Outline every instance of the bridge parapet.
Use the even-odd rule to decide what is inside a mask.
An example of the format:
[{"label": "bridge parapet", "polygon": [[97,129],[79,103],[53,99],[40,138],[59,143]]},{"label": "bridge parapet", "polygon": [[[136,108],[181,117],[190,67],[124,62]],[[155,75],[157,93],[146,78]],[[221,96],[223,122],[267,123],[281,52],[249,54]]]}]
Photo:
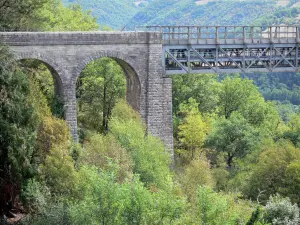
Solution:
[{"label": "bridge parapet", "polygon": [[268,27],[246,26],[147,26],[143,27],[138,27],[137,30],[144,30],[154,32],[158,32],[162,34],[163,41],[164,45],[193,44],[246,44],[269,43],[291,43],[300,42],[299,35],[299,28],[294,26],[272,26]]},{"label": "bridge parapet", "polygon": [[162,44],[162,39],[161,34],[157,32],[105,32],[99,31],[97,32],[0,32],[0,41],[12,46],[21,46],[54,45],[106,45],[110,44],[114,45],[119,44]]}]

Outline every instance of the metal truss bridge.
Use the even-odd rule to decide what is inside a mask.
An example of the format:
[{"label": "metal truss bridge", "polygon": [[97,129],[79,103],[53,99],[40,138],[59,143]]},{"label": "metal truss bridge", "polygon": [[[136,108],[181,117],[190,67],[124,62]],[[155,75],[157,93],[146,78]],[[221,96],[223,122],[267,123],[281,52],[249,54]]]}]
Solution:
[{"label": "metal truss bridge", "polygon": [[299,28],[287,26],[266,27],[234,26],[221,26],[217,27],[207,26],[147,26],[140,29],[162,33],[163,41],[163,64],[166,75],[189,73],[231,73],[276,72],[299,72],[300,59],[299,56]]}]

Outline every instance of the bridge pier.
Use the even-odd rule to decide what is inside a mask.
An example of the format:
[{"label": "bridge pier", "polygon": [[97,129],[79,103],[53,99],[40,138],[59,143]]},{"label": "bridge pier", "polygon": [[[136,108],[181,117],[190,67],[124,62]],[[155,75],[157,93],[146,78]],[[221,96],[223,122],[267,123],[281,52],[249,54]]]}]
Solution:
[{"label": "bridge pier", "polygon": [[173,130],[172,107],[172,80],[169,78],[162,78],[158,79],[149,80],[148,101],[148,107],[147,124],[148,132],[162,139],[169,150],[172,160],[174,156],[173,151]]},{"label": "bridge pier", "polygon": [[78,134],[77,115],[77,111],[76,94],[76,84],[70,83],[66,83],[64,84],[63,85],[63,91],[64,113],[64,117],[70,128],[70,130],[72,137],[75,142],[77,142],[79,141]]}]

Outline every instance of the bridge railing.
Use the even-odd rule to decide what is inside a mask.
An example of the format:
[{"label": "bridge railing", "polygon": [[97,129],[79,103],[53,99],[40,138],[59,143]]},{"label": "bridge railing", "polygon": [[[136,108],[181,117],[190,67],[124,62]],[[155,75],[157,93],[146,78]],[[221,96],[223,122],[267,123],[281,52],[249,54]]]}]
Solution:
[{"label": "bridge railing", "polygon": [[288,39],[299,40],[299,28],[294,26],[273,26],[269,27],[263,26],[257,27],[259,26],[147,26],[143,27],[138,27],[137,30],[149,31],[153,31],[162,33],[164,44],[179,44],[184,42],[195,43],[200,42],[204,40],[207,42],[212,41],[216,43],[221,43],[227,40],[231,40],[243,42],[247,42],[258,43],[257,41],[262,40],[266,40],[270,42],[278,40]]}]

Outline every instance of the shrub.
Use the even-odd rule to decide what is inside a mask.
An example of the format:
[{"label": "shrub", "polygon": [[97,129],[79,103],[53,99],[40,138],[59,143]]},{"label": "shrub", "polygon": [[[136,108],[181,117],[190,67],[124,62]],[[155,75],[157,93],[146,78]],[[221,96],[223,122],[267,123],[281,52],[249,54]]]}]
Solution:
[{"label": "shrub", "polygon": [[20,223],[20,225],[68,225],[72,225],[70,218],[69,207],[65,204],[58,202],[53,202],[49,204],[48,204],[44,211],[41,213],[37,215],[27,215]]},{"label": "shrub", "polygon": [[28,179],[26,183],[22,190],[22,195],[23,203],[25,203],[26,208],[28,212],[34,213],[38,213],[43,211],[47,204],[47,198],[49,198],[49,193],[50,195],[48,188],[44,185],[43,185],[35,179]]},{"label": "shrub", "polygon": [[213,192],[211,188],[203,187],[199,187],[198,192],[197,203],[196,208],[197,206],[197,214],[198,224],[205,225],[235,225],[239,224],[240,225],[244,225],[246,221],[248,221],[250,217],[251,213],[251,209],[250,204],[246,201],[238,200],[238,196],[233,194],[217,193]]},{"label": "shrub", "polygon": [[[170,189],[171,183],[171,174],[169,166],[170,164],[170,157],[166,151],[164,145],[161,140],[158,139],[149,134],[147,135],[144,127],[139,119],[135,115],[136,113],[131,110],[127,106],[122,103],[118,103],[116,107],[116,111],[113,111],[113,115],[116,115],[112,119],[110,123],[111,128],[111,132],[116,139],[121,145],[124,148],[129,152],[133,161],[133,172],[140,175],[140,179],[147,187],[153,186],[167,190]],[[121,115],[117,111],[121,106],[125,110],[131,113],[131,115],[127,114],[127,118],[125,120],[117,115]]]},{"label": "shrub", "polygon": [[115,165],[112,164],[110,169],[106,170],[98,170],[96,167],[84,166],[79,170],[79,181],[77,187],[78,192],[83,196],[80,200],[71,205],[70,211],[73,225],[86,224],[101,224],[108,225],[112,224],[117,225],[154,224],[169,224],[179,218],[183,210],[184,204],[184,200],[167,192],[161,191],[154,192],[148,189],[139,181],[139,177],[136,175],[132,181],[126,181],[122,183],[118,183],[115,171]]},{"label": "shrub", "polygon": [[300,221],[299,213],[299,209],[297,205],[296,204],[292,204],[289,198],[283,198],[278,195],[274,195],[276,196],[270,196],[269,200],[266,205],[265,208],[265,212],[264,217],[265,221],[270,223],[273,225],[299,225]]},{"label": "shrub", "polygon": [[183,188],[188,197],[190,201],[194,201],[196,198],[198,186],[207,186],[214,187],[215,183],[212,174],[208,160],[204,158],[201,159],[196,159],[192,161],[191,162],[186,168],[185,171],[184,176],[181,178],[183,182]]},{"label": "shrub", "polygon": [[84,145],[84,149],[82,159],[82,163],[89,165],[93,165],[97,167],[97,168],[106,169],[109,167],[111,162],[117,164],[119,168],[118,173],[118,180],[121,182],[125,180],[125,178],[132,179],[132,161],[126,150],[120,146],[112,135],[105,136],[100,134],[94,134],[88,139]]},{"label": "shrub", "polygon": [[76,183],[76,173],[73,160],[71,156],[69,156],[67,150],[63,148],[58,146],[59,147],[53,147],[51,150],[44,163],[40,166],[41,176],[44,179],[52,194],[63,195],[67,196],[71,194],[73,190],[72,189]]}]

